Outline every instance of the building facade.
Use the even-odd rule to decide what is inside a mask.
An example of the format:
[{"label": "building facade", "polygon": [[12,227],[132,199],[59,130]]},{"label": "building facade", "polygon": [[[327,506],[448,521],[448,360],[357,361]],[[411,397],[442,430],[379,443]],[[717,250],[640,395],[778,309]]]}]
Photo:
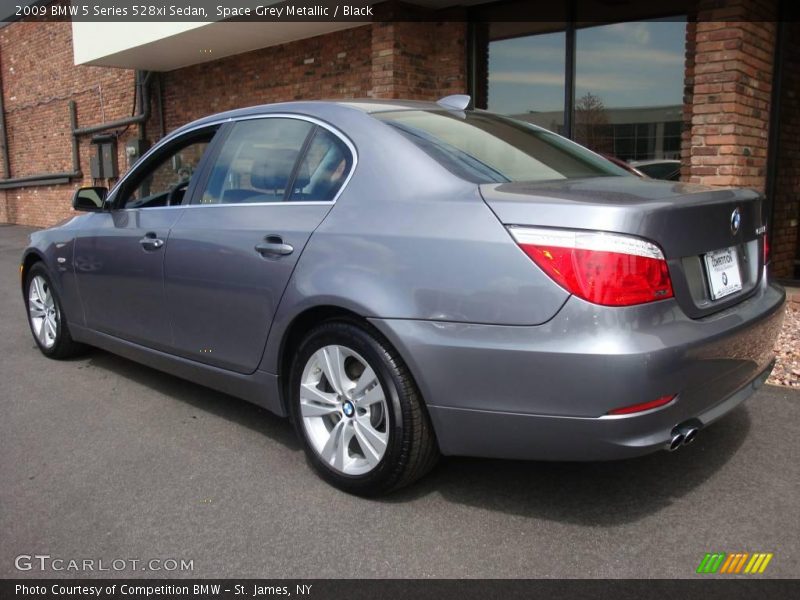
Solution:
[{"label": "building facade", "polygon": [[567,3],[563,20],[529,21],[514,1],[453,7],[453,2],[425,0],[421,6],[388,2],[373,7],[382,18],[370,23],[209,23],[190,27],[165,23],[162,28],[61,22],[13,22],[0,29],[0,152],[4,161],[0,188],[0,221],[45,227],[72,215],[71,192],[80,185],[109,185],[132,164],[141,150],[181,124],[211,113],[254,104],[303,99],[375,97],[384,98],[437,99],[448,94],[470,93],[478,106],[541,124],[602,152],[627,160],[680,158],[682,180],[710,185],[753,187],[767,194],[773,274],[784,279],[797,277],[800,180],[800,23],[782,18],[786,9],[781,0],[689,0],[661,10],[634,8],[634,3],[594,1],[603,11],[604,23],[587,20],[578,3]]}]

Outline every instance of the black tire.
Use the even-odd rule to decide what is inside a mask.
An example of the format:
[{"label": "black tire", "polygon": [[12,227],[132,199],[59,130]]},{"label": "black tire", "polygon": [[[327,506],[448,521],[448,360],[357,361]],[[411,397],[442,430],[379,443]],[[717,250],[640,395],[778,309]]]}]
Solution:
[{"label": "black tire", "polygon": [[[290,414],[299,438],[302,442],[309,462],[323,479],[343,491],[363,496],[373,496],[387,493],[407,485],[422,477],[434,467],[440,455],[434,433],[420,393],[406,365],[387,341],[375,330],[367,325],[348,321],[328,321],[311,330],[300,344],[293,357],[289,384]],[[315,352],[328,345],[344,346],[356,352],[368,362],[383,389],[388,409],[388,442],[382,459],[367,473],[360,475],[349,475],[336,470],[319,455],[308,438],[300,411],[300,386],[305,366]]]},{"label": "black tire", "polygon": [[[52,284],[52,280],[45,265],[41,262],[37,262],[29,270],[25,278],[24,297],[29,326],[35,342],[39,349],[46,357],[54,359],[63,359],[70,358],[85,352],[86,346],[73,340],[70,333],[66,316],[58,292]],[[49,347],[41,342],[34,327],[29,308],[29,299],[31,283],[37,275],[45,281],[48,291],[52,295],[54,307],[57,315],[55,342]]]}]

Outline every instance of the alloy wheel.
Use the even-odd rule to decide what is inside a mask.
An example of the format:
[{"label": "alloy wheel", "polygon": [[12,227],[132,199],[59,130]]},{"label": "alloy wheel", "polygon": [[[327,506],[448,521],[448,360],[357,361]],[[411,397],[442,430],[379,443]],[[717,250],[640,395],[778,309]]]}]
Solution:
[{"label": "alloy wheel", "polygon": [[329,345],[321,348],[311,355],[303,370],[300,386],[300,410],[303,428],[312,447],[322,460],[335,470],[346,475],[362,475],[371,471],[379,464],[386,452],[389,436],[389,415],[385,392],[373,369],[361,355],[343,345]]},{"label": "alloy wheel", "polygon": [[29,316],[34,334],[39,342],[44,348],[49,349],[55,345],[59,329],[60,314],[49,284],[45,278],[40,275],[36,275],[31,279],[28,297]]}]

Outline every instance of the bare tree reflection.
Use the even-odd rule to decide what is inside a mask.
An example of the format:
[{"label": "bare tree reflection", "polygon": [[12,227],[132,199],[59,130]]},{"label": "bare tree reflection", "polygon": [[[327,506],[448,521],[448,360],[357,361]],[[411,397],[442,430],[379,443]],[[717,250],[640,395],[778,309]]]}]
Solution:
[{"label": "bare tree reflection", "polygon": [[575,140],[598,153],[613,154],[613,144],[612,127],[609,121],[607,110],[601,98],[588,91],[576,101],[575,108]]}]

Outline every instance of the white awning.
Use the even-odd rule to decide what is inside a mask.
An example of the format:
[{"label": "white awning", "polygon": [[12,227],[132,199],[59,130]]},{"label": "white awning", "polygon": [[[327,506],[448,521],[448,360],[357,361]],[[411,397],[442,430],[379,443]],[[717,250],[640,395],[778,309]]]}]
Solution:
[{"label": "white awning", "polygon": [[249,51],[354,27],[365,26],[364,22],[228,22],[100,23],[72,22],[74,59],[75,64],[91,65],[157,71],[168,71]]},{"label": "white awning", "polygon": [[[96,22],[72,21],[74,63],[80,65],[91,65],[157,71],[167,71],[206,62],[249,51],[325,34],[336,31],[368,25],[369,21],[334,21],[324,22],[298,21],[238,22],[212,20],[207,22]],[[415,4],[434,10],[456,5],[476,5],[486,0],[410,0],[409,4]],[[353,4],[365,6],[378,4],[381,0],[354,0]],[[258,4],[269,6],[281,0],[260,0]]]}]

